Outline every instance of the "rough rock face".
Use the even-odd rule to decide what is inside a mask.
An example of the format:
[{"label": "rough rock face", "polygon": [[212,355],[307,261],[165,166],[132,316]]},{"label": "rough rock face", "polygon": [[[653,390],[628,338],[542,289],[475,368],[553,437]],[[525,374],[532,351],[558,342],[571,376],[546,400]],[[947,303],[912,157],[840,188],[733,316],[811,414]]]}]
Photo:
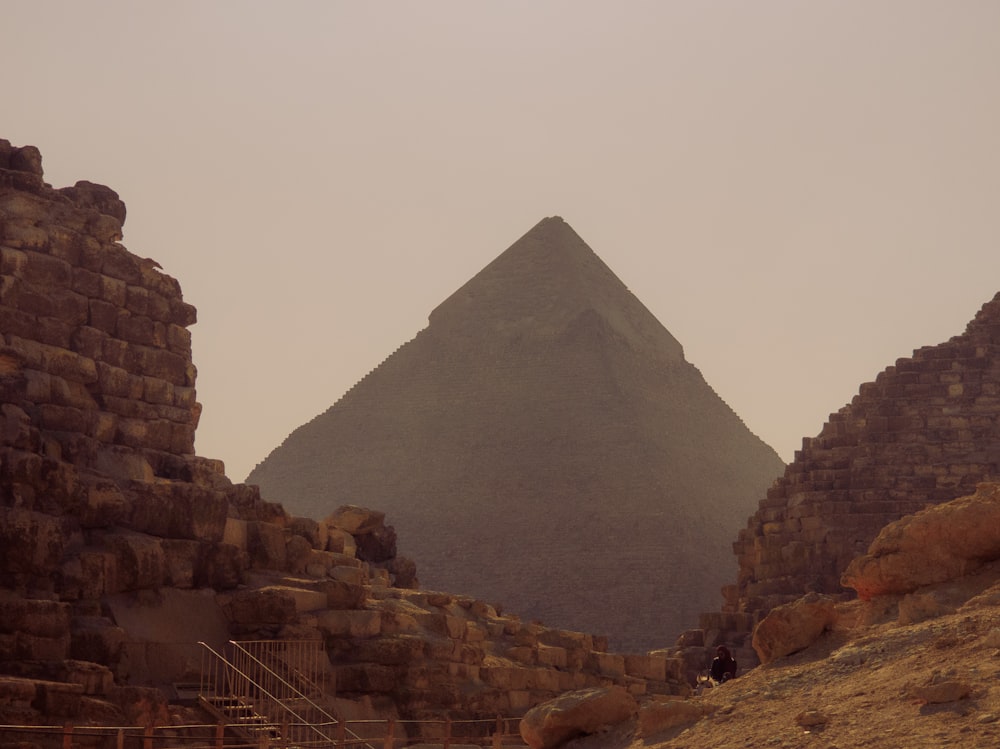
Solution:
[{"label": "rough rock face", "polygon": [[825,631],[833,626],[838,617],[832,597],[811,593],[793,602],[781,605],[770,611],[754,630],[752,644],[762,664],[768,663],[777,658],[797,652],[809,646]]},{"label": "rough rock face", "polygon": [[909,593],[921,587],[957,578],[971,573],[990,560],[1000,558],[1000,485],[989,483],[979,485],[975,494],[907,516],[883,528],[872,543],[867,553],[854,559],[843,575],[842,584],[857,591],[860,598],[866,600],[879,595]]},{"label": "rough rock face", "polygon": [[219,462],[195,456],[192,445],[199,414],[188,327],[196,320],[176,281],[119,245],[126,208],[111,189],[87,182],[58,191],[44,183],[38,149],[0,142],[0,609],[0,723],[78,721],[123,725],[171,722],[164,686],[198,679],[202,641],[223,652],[231,640],[295,639],[320,644],[324,674],[338,695],[326,694],[332,709],[358,717],[513,717],[565,690],[617,684],[634,694],[681,692],[679,664],[663,657],[613,655],[599,637],[527,623],[473,598],[416,590],[416,565],[396,553],[396,535],[382,511],[328,506],[318,520],[291,516],[280,505],[264,500],[255,486],[232,485]]},{"label": "rough rock face", "polygon": [[963,334],[938,345],[922,348],[884,370],[874,382],[863,384],[852,402],[832,415],[817,437],[803,440],[802,449],[764,498],[733,546],[740,566],[736,584],[722,589],[726,602],[722,612],[701,615],[700,627],[711,635],[705,645],[712,647],[717,641],[743,647],[740,660],[749,664],[754,652],[745,646],[756,623],[773,608],[811,591],[836,595],[848,594],[839,581],[853,558],[865,551],[882,527],[930,504],[938,504],[971,493],[979,482],[1000,478],[1000,299],[999,295],[982,307]]},{"label": "rough rock face", "polygon": [[543,220],[431,313],[428,327],[394,353],[324,413],[291,434],[246,479],[297,514],[317,517],[358,497],[390,514],[399,533],[401,549],[418,563],[423,584],[502,602],[506,607],[550,624],[607,634],[615,648],[643,650],[667,643],[710,602],[730,574],[726,558],[739,522],[784,467],[777,455],[747,429],[684,357],[682,347],[561,218]]},{"label": "rough rock face", "polygon": [[620,687],[609,687],[569,692],[528,712],[520,723],[521,736],[531,749],[552,749],[575,737],[592,734],[635,717],[638,712],[638,703],[628,692]]}]

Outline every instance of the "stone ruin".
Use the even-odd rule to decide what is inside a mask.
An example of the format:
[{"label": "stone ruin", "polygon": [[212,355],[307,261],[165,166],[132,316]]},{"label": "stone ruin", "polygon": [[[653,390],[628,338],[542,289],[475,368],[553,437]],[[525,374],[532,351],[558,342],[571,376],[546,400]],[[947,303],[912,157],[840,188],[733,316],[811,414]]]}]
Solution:
[{"label": "stone ruin", "polygon": [[864,553],[882,528],[908,514],[973,493],[978,483],[1000,480],[1000,293],[982,307],[963,333],[939,345],[920,348],[881,372],[874,382],[864,383],[851,403],[831,415],[818,437],[804,439],[801,450],[766,495],[733,546],[740,567],[736,583],[723,588],[725,604],[721,612],[702,614],[698,629],[684,634],[678,643],[693,664],[705,657],[700,647],[724,643],[737,646],[743,663],[752,664],[756,659],[748,637],[757,623],[772,609],[812,592],[848,597],[853,594],[841,586],[841,577],[854,557]]},{"label": "stone ruin", "polygon": [[291,640],[319,642],[328,691],[322,698],[335,715],[458,718],[515,716],[569,688],[620,685],[634,695],[683,693],[681,663],[662,654],[611,654],[601,637],[529,623],[475,598],[416,589],[414,564],[396,554],[396,536],[382,514],[346,506],[317,520],[289,515],[282,506],[262,499],[256,487],[229,482],[221,462],[195,455],[194,438],[199,415],[189,329],[197,318],[174,279],[121,245],[125,206],[113,190],[86,181],[58,190],[44,183],[39,150],[0,142],[0,547],[0,723],[103,722],[145,725],[170,721],[184,686],[199,678],[199,641],[223,650],[229,641]]}]

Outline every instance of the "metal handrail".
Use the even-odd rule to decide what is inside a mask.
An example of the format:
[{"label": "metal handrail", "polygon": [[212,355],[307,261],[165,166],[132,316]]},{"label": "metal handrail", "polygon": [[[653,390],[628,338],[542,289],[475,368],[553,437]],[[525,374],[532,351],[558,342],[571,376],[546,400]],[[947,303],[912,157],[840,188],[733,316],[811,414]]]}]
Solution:
[{"label": "metal handrail", "polygon": [[[280,705],[281,709],[290,716],[294,718],[298,727],[302,727],[314,732],[332,745],[336,741],[319,729],[318,725],[307,720],[283,703],[266,689],[255,681],[247,674],[238,668],[226,658],[203,641],[199,641],[199,645],[223,665],[227,676],[234,674],[238,675],[245,684],[252,687],[267,698],[265,704],[275,704]],[[200,695],[204,700],[205,684],[205,676],[203,672],[200,687]],[[236,694],[238,698],[245,698],[253,703],[257,701],[248,694],[244,695]],[[213,682],[216,694],[218,695],[217,682]],[[265,713],[271,712],[265,709]],[[279,724],[275,723],[275,728]]]},{"label": "metal handrail", "polygon": [[[273,679],[298,699],[303,700],[327,721],[318,723],[315,725],[335,725],[339,723],[338,719],[331,715],[322,707],[316,703],[310,698],[255,656],[240,643],[231,639],[228,643],[258,665]],[[361,737],[349,729],[346,729],[351,738],[360,741],[364,741]],[[375,749],[366,742],[362,745],[368,749]],[[333,738],[320,731],[328,740],[335,741]],[[285,705],[279,701],[281,705],[287,709]]]}]

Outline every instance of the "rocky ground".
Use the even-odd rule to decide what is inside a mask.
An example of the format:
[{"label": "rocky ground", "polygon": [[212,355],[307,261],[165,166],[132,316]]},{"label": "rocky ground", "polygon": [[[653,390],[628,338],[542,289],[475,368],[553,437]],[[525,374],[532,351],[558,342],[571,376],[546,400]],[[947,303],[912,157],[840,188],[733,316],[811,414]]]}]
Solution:
[{"label": "rocky ground", "polygon": [[818,749],[942,747],[1000,747],[1000,567],[995,563],[978,574],[925,591],[948,613],[906,625],[899,623],[899,598],[841,604],[841,625],[806,650],[755,669],[735,680],[694,698],[715,711],[691,726],[672,728],[644,738],[634,724],[623,724],[610,731],[570,742],[573,749],[678,749],[685,748],[744,749],[748,747],[814,747]]}]

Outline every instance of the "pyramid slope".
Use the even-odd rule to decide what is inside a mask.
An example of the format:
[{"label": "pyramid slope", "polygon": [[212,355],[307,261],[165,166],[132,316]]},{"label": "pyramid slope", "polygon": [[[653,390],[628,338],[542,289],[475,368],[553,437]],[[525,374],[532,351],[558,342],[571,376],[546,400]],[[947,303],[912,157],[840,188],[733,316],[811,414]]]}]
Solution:
[{"label": "pyramid slope", "polygon": [[644,649],[666,645],[712,601],[731,576],[730,541],[753,507],[753,500],[784,467],[777,455],[750,432],[685,359],[680,345],[561,219],[546,219],[433,311],[429,325],[320,416],[296,430],[247,479],[295,513],[321,518],[343,503],[365,504],[385,511],[399,534],[401,552],[416,559],[422,585],[495,600],[514,612],[549,624],[609,635],[616,648]]}]

